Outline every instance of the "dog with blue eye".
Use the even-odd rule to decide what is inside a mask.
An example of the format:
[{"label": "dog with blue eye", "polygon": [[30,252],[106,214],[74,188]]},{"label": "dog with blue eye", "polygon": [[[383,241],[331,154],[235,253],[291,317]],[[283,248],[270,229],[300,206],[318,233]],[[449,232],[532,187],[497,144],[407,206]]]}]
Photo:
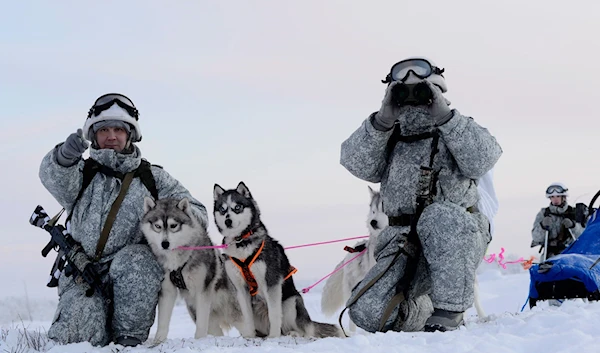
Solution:
[{"label": "dog with blue eye", "polygon": [[225,270],[235,287],[243,321],[241,334],[245,337],[254,337],[258,331],[268,333],[268,337],[278,337],[282,335],[290,335],[308,337],[344,337],[341,330],[337,325],[312,321],[301,296],[294,285],[293,274],[297,271],[290,263],[281,244],[271,236],[261,220],[258,205],[247,186],[241,181],[235,189],[226,190],[216,183],[214,187],[214,217],[217,228],[223,236],[223,243],[227,245],[224,251],[225,257]]}]

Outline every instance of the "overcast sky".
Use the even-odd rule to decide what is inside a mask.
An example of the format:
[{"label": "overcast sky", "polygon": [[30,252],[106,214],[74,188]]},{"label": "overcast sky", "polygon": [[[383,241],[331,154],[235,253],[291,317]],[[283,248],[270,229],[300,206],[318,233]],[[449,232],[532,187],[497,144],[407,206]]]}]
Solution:
[{"label": "overcast sky", "polygon": [[[0,233],[0,280],[18,295],[26,284],[30,294],[56,296],[55,291],[43,287],[54,256],[44,260],[39,253],[50,235],[29,225],[27,220],[38,203],[52,213],[61,209],[39,182],[38,169],[44,154],[84,124],[88,109],[99,95],[117,91],[130,97],[139,108],[143,141],[139,145],[145,158],[164,167],[212,211],[213,183],[232,189],[242,179],[260,204],[266,226],[285,246],[364,235],[369,196],[366,183],[355,178],[339,164],[340,145],[380,104],[386,86],[380,82],[394,63],[409,56],[426,55],[444,69],[452,106],[490,130],[505,151],[495,168],[495,185],[501,203],[490,253],[505,247],[507,252],[524,257],[538,252],[529,248],[531,227],[537,211],[548,204],[543,192],[550,182],[561,181],[570,188],[570,202],[588,202],[600,186],[598,163],[594,161],[598,138],[599,66],[600,3],[596,1],[432,1],[427,2],[306,0],[302,1],[118,1],[87,2],[6,1],[0,14],[0,161],[5,169],[0,176],[3,229]],[[344,255],[343,243],[288,251],[299,278],[318,279],[331,271]],[[222,238],[211,224],[211,237],[218,243]]]}]

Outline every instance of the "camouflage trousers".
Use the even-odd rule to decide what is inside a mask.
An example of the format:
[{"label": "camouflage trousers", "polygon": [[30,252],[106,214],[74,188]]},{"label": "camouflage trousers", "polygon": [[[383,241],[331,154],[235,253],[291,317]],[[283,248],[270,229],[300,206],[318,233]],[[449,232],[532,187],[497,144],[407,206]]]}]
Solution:
[{"label": "camouflage trousers", "polygon": [[469,213],[466,209],[449,202],[438,202],[426,207],[417,223],[417,230],[422,249],[408,298],[395,307],[384,325],[381,321],[388,304],[395,295],[398,281],[403,277],[408,257],[403,253],[393,263],[393,260],[405,241],[410,227],[386,227],[379,236],[375,254],[377,262],[361,282],[353,290],[348,303],[353,302],[359,291],[392,264],[388,271],[350,306],[349,315],[356,325],[370,332],[377,332],[383,324],[383,331],[391,330],[400,331],[418,331],[423,329],[426,320],[432,313],[434,308],[462,312],[469,308],[474,303],[474,284],[476,272],[490,240],[488,219],[480,213]]},{"label": "camouflage trousers", "polygon": [[[58,288],[59,296],[59,301],[53,322],[48,332],[48,337],[62,344],[81,342],[89,342],[95,346],[105,346],[118,337],[124,335],[136,337],[143,342],[148,338],[149,331],[154,321],[157,302],[163,276],[163,272],[150,249],[147,245],[129,245],[116,253],[105,276],[109,276],[113,286],[113,294],[112,309],[101,295],[94,293],[91,297],[86,296],[86,286],[75,282],[72,276],[61,275]],[[107,324],[109,310],[113,312],[111,322]]]}]

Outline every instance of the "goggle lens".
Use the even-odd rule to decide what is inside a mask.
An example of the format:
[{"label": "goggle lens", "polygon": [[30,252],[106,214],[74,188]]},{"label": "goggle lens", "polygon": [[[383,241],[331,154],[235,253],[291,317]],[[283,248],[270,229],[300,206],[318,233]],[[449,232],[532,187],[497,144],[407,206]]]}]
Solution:
[{"label": "goggle lens", "polygon": [[557,185],[552,185],[546,190],[546,194],[551,195],[556,193],[557,194],[564,193],[569,190]]},{"label": "goggle lens", "polygon": [[425,60],[421,59],[411,59],[409,60],[401,61],[393,66],[391,70],[391,77],[393,81],[401,81],[405,80],[411,71],[418,77],[422,79],[428,77],[433,73],[433,69],[429,62]]}]

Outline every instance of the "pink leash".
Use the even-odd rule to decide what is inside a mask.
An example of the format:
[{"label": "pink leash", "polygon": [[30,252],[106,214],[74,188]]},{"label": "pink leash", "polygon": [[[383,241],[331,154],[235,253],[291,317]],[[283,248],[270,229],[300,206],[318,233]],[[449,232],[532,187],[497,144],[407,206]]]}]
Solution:
[{"label": "pink leash", "polygon": [[184,246],[178,247],[172,250],[197,250],[210,249],[214,249],[227,248],[227,244],[221,244],[223,245],[209,246],[192,246],[186,247]]},{"label": "pink leash", "polygon": [[309,292],[310,290],[321,282],[340,270],[345,266],[360,256],[364,254],[367,250],[367,248],[363,249],[360,253],[337,268],[332,272],[327,275],[312,285],[308,287],[302,289],[301,292],[304,294]]},{"label": "pink leash", "polygon": [[[356,239],[368,238],[370,236],[360,236],[356,237],[346,238],[336,240],[321,242],[298,245],[283,248],[286,250],[304,247],[314,246],[344,241]],[[173,250],[193,250],[214,249],[227,248],[228,246],[226,243],[221,245],[211,246],[195,246],[187,247],[181,246]]]},{"label": "pink leash", "polygon": [[[498,263],[503,269],[507,269],[506,265],[510,264],[521,263],[525,261],[527,261],[522,257],[513,261],[504,262],[505,257],[504,256],[505,249],[502,247],[500,252],[498,255]],[[483,260],[491,264],[496,258],[496,254],[494,253],[490,255],[488,259],[484,256]]]},{"label": "pink leash", "polygon": [[[308,293],[312,288],[316,286],[321,282],[340,270],[348,264],[362,255],[368,250],[366,248],[360,252],[360,253],[344,263],[332,272],[322,278],[312,285],[301,290],[302,294]],[[352,240],[356,239],[369,238],[369,236],[360,236],[358,237],[354,237],[322,242],[312,243],[300,245],[285,247],[284,249],[286,250],[304,247],[315,246],[345,241]],[[227,248],[228,246],[226,243],[221,245],[211,246],[203,246],[179,247],[173,250],[193,250],[214,249]]]}]

